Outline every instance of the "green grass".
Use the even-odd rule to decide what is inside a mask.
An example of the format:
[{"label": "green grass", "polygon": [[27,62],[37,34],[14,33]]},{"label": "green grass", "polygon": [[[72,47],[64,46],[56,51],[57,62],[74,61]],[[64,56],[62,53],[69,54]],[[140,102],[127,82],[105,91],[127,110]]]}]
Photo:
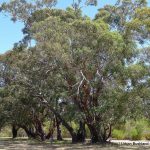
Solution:
[{"label": "green grass", "polygon": [[112,137],[116,139],[120,139],[123,140],[121,139],[137,140],[150,140],[150,122],[148,120],[144,119],[139,119],[141,120],[133,121],[134,120],[127,121],[124,125],[120,125],[117,129],[117,127],[113,129],[112,133]]}]

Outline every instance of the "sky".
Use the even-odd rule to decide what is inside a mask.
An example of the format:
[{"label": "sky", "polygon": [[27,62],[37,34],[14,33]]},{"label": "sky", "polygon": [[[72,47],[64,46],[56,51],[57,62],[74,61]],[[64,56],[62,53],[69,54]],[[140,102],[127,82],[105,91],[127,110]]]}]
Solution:
[{"label": "sky", "polygon": [[[10,20],[10,17],[5,15],[1,13],[0,14],[0,54],[2,54],[6,52],[8,50],[12,49],[14,44],[15,43],[21,40],[23,37],[22,31],[23,27],[24,27],[22,22],[18,22],[14,23]],[[95,8],[95,6],[91,6],[85,7],[83,9],[83,13],[86,15],[90,16],[92,19],[96,13],[97,13],[98,9],[102,7],[107,4],[115,4],[116,0],[98,0],[98,4]],[[70,6],[73,0],[58,0],[57,8],[65,9],[66,7]],[[3,2],[7,2],[10,0],[0,0],[0,5]]]}]

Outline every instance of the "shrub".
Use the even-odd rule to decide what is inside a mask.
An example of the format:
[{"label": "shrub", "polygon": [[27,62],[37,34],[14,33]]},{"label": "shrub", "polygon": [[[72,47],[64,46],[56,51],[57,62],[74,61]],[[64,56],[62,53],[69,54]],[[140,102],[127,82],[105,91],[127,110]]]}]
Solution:
[{"label": "shrub", "polygon": [[140,135],[137,130],[136,128],[132,128],[132,131],[131,129],[129,136],[130,134],[130,139],[132,140],[136,140],[140,139]]},{"label": "shrub", "polygon": [[124,139],[125,133],[124,135],[124,131],[115,129],[112,131],[112,137],[118,139]]},{"label": "shrub", "polygon": [[117,128],[114,128],[112,132],[112,137],[118,139],[123,139],[138,140],[145,140],[143,139],[149,140],[150,138],[150,125],[149,120],[145,119],[141,119],[139,120],[135,120],[137,121],[131,120],[126,121],[126,122],[123,126],[119,127],[121,126],[117,126]]},{"label": "shrub", "polygon": [[2,128],[0,133],[0,137],[12,137],[12,134],[11,127],[7,126],[3,128]]},{"label": "shrub", "polygon": [[22,129],[20,128],[18,131],[17,136],[20,137],[27,137],[27,136],[26,132]]}]

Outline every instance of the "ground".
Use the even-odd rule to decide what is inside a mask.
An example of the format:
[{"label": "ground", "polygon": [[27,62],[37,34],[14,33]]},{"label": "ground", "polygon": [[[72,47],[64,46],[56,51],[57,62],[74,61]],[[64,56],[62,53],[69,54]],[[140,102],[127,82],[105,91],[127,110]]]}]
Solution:
[{"label": "ground", "polygon": [[52,143],[54,144],[46,143],[42,143],[35,141],[33,141],[25,139],[14,140],[6,138],[1,138],[0,141],[0,150],[74,150],[94,150],[150,150],[150,145],[119,145],[113,144],[103,145],[99,145],[81,144],[71,144],[66,142],[64,143]]}]

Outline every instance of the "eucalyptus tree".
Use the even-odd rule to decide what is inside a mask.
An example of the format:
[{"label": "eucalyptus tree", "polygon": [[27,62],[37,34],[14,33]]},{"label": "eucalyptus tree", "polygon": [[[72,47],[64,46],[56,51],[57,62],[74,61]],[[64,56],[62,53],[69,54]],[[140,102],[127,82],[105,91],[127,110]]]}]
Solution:
[{"label": "eucalyptus tree", "polygon": [[[123,108],[123,103],[121,103],[121,98],[123,97],[124,89],[125,85],[120,83],[120,86],[117,84],[123,79],[118,76],[123,76],[124,66],[124,57],[123,52],[125,49],[125,43],[123,39],[122,35],[115,31],[111,31],[108,25],[101,20],[93,21],[88,18],[82,17],[68,21],[64,20],[61,16],[55,16],[51,15],[43,21],[33,23],[31,32],[33,37],[37,41],[36,50],[43,54],[46,57],[50,57],[55,63],[57,67],[56,73],[61,75],[62,84],[66,93],[66,97],[71,100],[73,104],[77,106],[77,108],[80,113],[82,120],[84,120],[90,129],[92,142],[105,142],[110,135],[111,131],[111,126],[118,118],[120,112],[119,112],[118,108],[122,106]],[[56,86],[57,88],[62,85],[61,84]]]},{"label": "eucalyptus tree", "polygon": [[[138,95],[137,85],[147,74],[147,68],[142,63],[138,61],[134,65],[136,54],[139,49],[137,44],[137,40],[141,44],[141,40],[148,40],[149,36],[149,26],[147,17],[149,10],[146,6],[146,1],[135,1],[134,3],[130,1],[122,1],[114,6],[106,6],[103,11],[107,15],[98,17],[98,14],[94,21],[84,17],[77,18],[68,22],[60,17],[51,15],[43,21],[33,23],[31,32],[33,37],[37,42],[36,49],[44,53],[47,57],[51,56],[55,61],[59,69],[57,69],[58,72],[64,80],[64,87],[68,87],[67,95],[78,108],[81,114],[81,118],[85,121],[89,128],[91,133],[91,138],[92,142],[105,142],[111,133],[111,126],[118,120],[124,117],[129,117],[139,110],[142,105],[142,99]],[[137,109],[133,110],[133,97],[136,97],[134,102],[137,103]],[[143,14],[147,13],[146,18]],[[129,7],[131,11],[128,13]],[[137,75],[135,73],[137,69]]]},{"label": "eucalyptus tree", "polygon": [[25,23],[32,14],[34,12],[37,10],[39,10],[45,7],[49,8],[49,9],[54,6],[56,5],[57,1],[58,0],[30,0],[32,1],[24,0],[12,0],[14,1],[5,2],[1,4],[1,8],[0,6],[2,12],[6,12],[10,14],[12,18],[12,21],[21,20]]},{"label": "eucalyptus tree", "polygon": [[[73,105],[71,104],[68,105],[64,100],[65,93],[63,87],[55,87],[58,85],[63,85],[61,80],[59,74],[55,74],[56,66],[54,62],[50,61],[50,58],[43,57],[43,54],[38,51],[35,51],[35,48],[29,49],[19,50],[16,48],[1,59],[4,62],[12,69],[13,67],[16,71],[15,78],[6,86],[10,88],[6,90],[9,92],[8,96],[11,96],[10,100],[12,104],[10,108],[11,118],[7,119],[7,123],[12,123],[17,128],[23,128],[26,132],[29,137],[36,138],[39,136],[43,140],[50,137],[52,133],[52,129],[50,127],[49,133],[44,133],[43,126],[44,121],[54,120],[54,115],[55,115],[56,119],[56,125],[54,123],[53,129],[57,125],[57,129],[59,129],[58,126],[61,123],[66,127],[72,136],[73,142],[77,142],[79,135],[81,138],[81,129],[79,126],[79,131],[75,132],[76,129],[72,129],[70,122],[77,118],[75,110]],[[59,140],[60,138],[60,131],[57,130],[59,134]],[[2,99],[4,100],[7,98],[5,97]],[[80,125],[83,129],[81,122]],[[13,61],[14,59],[18,61]],[[82,137],[81,141],[84,139]]]},{"label": "eucalyptus tree", "polygon": [[[33,88],[33,85],[31,89],[30,82],[27,77],[27,71],[25,76],[23,71],[22,73],[21,70],[23,66],[25,70],[25,68],[23,65],[23,61],[25,61],[25,57],[27,56],[27,53],[23,52],[20,53],[16,50],[13,51],[9,52],[2,57],[1,58],[1,62],[2,60],[5,65],[6,63],[9,68],[7,74],[5,72],[4,81],[5,79],[9,79],[9,83],[5,82],[5,86],[3,87],[3,91],[1,91],[1,104],[5,106],[2,111],[2,115],[4,111],[5,113],[6,114],[1,117],[5,119],[7,124],[9,124],[13,125],[13,131],[16,132],[19,128],[23,128],[26,132],[29,137],[35,138],[40,137],[41,140],[45,140],[49,134],[50,133],[46,133],[43,129],[43,125],[45,121],[49,118],[49,122],[54,117],[51,112],[47,109],[39,104],[36,100],[32,95],[35,91],[31,92],[31,90],[35,90]],[[19,61],[17,61],[13,62],[14,58]],[[13,74],[12,76],[10,73],[11,71]],[[2,94],[5,92],[7,94]],[[36,88],[36,84],[35,86],[34,88]],[[33,74],[34,76],[34,71]]]},{"label": "eucalyptus tree", "polygon": [[[149,63],[148,59],[149,53],[150,32],[150,27],[149,23],[150,19],[150,9],[147,5],[148,1],[144,0],[137,0],[133,1],[129,0],[124,0],[120,1],[117,1],[116,5],[114,6],[108,5],[103,8],[99,9],[99,13],[96,15],[95,19],[101,19],[105,22],[109,24],[112,30],[118,30],[123,36],[126,41],[127,45],[132,44],[136,45],[133,56],[130,51],[129,56],[132,56],[132,59],[126,59],[126,65],[129,66],[128,75],[127,75],[131,80],[130,86],[133,91],[135,90],[133,89],[138,87],[138,91],[140,91],[140,86],[142,86],[142,84],[146,84],[146,82],[149,76]],[[140,92],[139,92],[138,96],[140,96]]]},{"label": "eucalyptus tree", "polygon": [[[2,2],[0,6],[0,11],[5,12],[10,14],[12,18],[12,21],[21,20],[22,20],[25,24],[28,19],[30,17],[31,17],[34,12],[40,10],[44,8],[50,9],[56,6],[58,0],[26,0],[11,0],[8,2]],[[72,0],[72,7],[76,10],[83,6],[93,5],[96,6],[97,4],[97,0]]]},{"label": "eucalyptus tree", "polygon": [[[27,34],[27,38],[36,40],[36,46],[33,48],[25,48],[20,52],[16,49],[16,55],[11,55],[7,62],[17,56],[17,62],[12,62],[12,64],[17,71],[17,75],[15,85],[19,88],[14,93],[18,98],[19,90],[25,99],[36,103],[35,105],[40,106],[37,112],[42,108],[50,110],[58,118],[71,134],[73,143],[78,141],[78,133],[71,126],[70,121],[78,120],[82,123],[86,123],[91,133],[91,140],[94,144],[96,142],[105,143],[111,134],[112,125],[126,118],[134,116],[140,112],[143,101],[142,96],[138,93],[143,83],[142,81],[149,76],[148,67],[138,58],[139,44],[149,41],[149,32],[150,28],[149,21],[149,7],[147,7],[145,0],[140,0],[132,1],[128,0],[118,1],[115,6],[108,5],[100,9],[94,20],[87,17],[83,16],[80,7],[80,1],[75,5],[77,9],[71,8],[64,10],[50,9],[41,4],[35,9],[36,4],[32,3],[33,13],[23,12],[23,15],[28,15],[26,18],[19,14],[20,3],[24,2],[28,5],[25,1],[15,1],[16,6],[11,3],[3,5],[3,9],[13,14],[13,11],[17,11],[16,14],[19,20],[25,18],[26,24],[23,32]],[[66,111],[61,111],[61,108],[57,108],[58,101],[64,102],[67,104],[62,108]],[[49,1],[52,5],[54,1]],[[91,4],[90,0],[87,4]]]}]

